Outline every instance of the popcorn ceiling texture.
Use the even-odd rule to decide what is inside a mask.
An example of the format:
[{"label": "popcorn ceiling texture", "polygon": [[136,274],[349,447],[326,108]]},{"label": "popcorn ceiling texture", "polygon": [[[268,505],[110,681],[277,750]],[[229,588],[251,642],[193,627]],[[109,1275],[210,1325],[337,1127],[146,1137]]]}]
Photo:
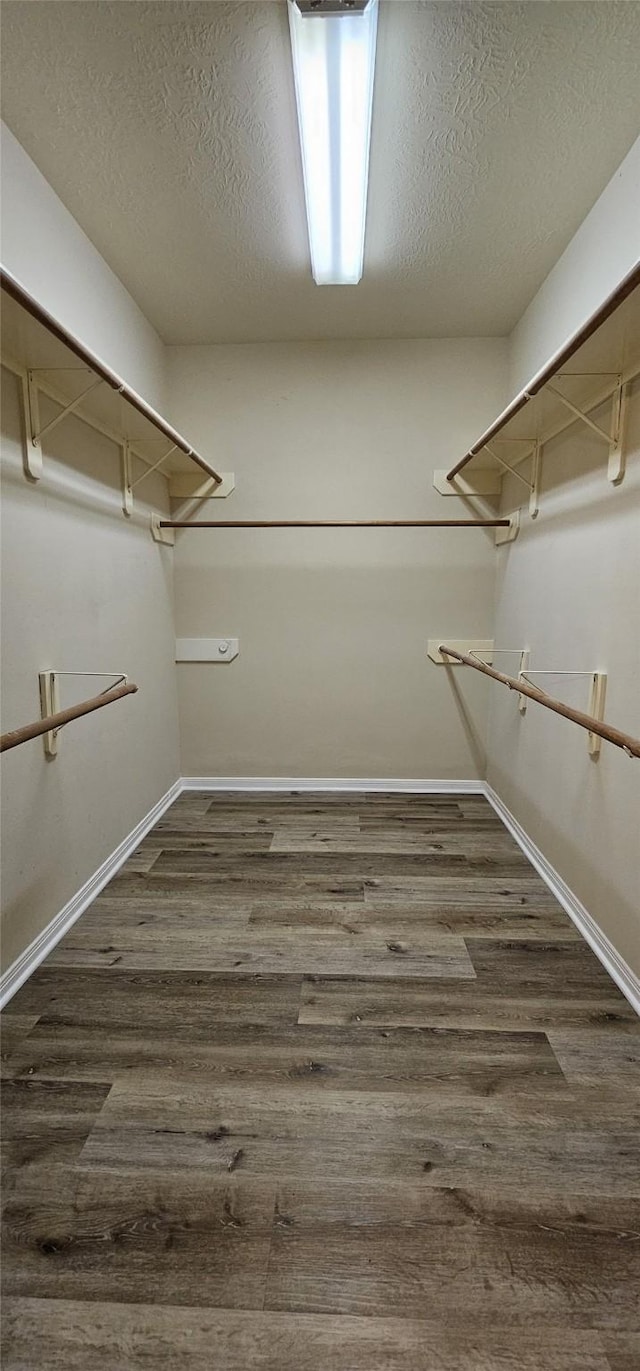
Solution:
[{"label": "popcorn ceiling texture", "polygon": [[365,277],[357,288],[315,288],[310,275],[285,0],[130,3],[7,1],[3,5],[4,117],[20,141],[162,336],[168,343],[503,334],[511,329],[631,145],[640,128],[639,3],[424,3],[420,0],[381,0]]}]

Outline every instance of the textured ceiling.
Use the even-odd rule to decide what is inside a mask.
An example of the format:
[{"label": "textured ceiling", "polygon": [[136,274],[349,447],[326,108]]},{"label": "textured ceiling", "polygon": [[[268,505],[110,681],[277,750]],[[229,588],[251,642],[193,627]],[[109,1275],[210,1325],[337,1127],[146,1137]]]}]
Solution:
[{"label": "textured ceiling", "polygon": [[640,131],[640,3],[628,2],[465,3],[381,0],[364,281],[356,287],[316,287],[310,276],[285,0],[106,3],[102,0],[7,0],[2,4],[4,117],[30,155],[167,342],[501,334],[510,330]]}]

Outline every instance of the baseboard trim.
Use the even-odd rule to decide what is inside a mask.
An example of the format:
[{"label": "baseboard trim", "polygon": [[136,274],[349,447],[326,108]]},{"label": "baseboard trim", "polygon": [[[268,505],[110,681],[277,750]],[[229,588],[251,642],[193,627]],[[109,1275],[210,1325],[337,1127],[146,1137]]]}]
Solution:
[{"label": "baseboard trim", "polygon": [[508,808],[489,784],[485,783],[484,792],[489,802],[530,862],[537,871],[577,928],[596,956],[638,1015],[640,1015],[640,978],[635,974],[579,899],[525,831]]},{"label": "baseboard trim", "polygon": [[480,780],[460,779],[423,780],[376,778],[279,777],[243,777],[199,776],[182,778],[182,787],[184,791],[306,792],[310,791],[415,793],[420,794],[484,794],[484,782]]},{"label": "baseboard trim", "polygon": [[92,902],[181,792],[183,788],[182,780],[178,779],[47,926],[6,971],[0,978],[0,1010],[6,1005]]}]

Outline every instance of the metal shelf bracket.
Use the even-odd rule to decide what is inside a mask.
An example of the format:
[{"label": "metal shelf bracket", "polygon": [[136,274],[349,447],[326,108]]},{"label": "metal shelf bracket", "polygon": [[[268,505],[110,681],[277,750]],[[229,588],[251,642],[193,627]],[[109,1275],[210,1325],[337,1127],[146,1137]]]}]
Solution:
[{"label": "metal shelf bracket", "polygon": [[[607,443],[609,449],[608,468],[607,472],[608,478],[613,484],[619,484],[624,477],[625,467],[625,443],[628,393],[629,387],[617,373],[617,383],[612,395],[611,430],[607,430],[593,420],[590,415],[572,401],[554,384],[547,382],[547,389],[556,396],[575,417],[579,419]],[[560,373],[564,376],[569,376],[575,373]],[[602,375],[611,375],[611,373],[602,373]]]}]

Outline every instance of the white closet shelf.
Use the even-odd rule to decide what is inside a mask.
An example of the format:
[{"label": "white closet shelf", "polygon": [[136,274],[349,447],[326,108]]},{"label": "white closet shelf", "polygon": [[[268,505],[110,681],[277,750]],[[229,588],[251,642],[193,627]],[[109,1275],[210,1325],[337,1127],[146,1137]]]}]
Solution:
[{"label": "white closet shelf", "polygon": [[[25,414],[25,464],[30,477],[37,480],[42,473],[41,438],[71,412],[107,437],[123,449],[123,504],[127,513],[131,511],[131,490],[155,466],[169,479],[175,474],[191,473],[196,479],[191,494],[226,496],[234,486],[228,475],[217,470],[195,447],[89,348],[53,316],[4,268],[0,268],[0,282],[3,292],[2,327],[2,363],[22,379]],[[41,393],[59,405],[61,411],[46,423],[40,423],[38,401]],[[132,457],[140,463],[142,470],[133,474]]]},{"label": "white closet shelf", "polygon": [[626,399],[630,382],[640,374],[640,266],[639,262],[601,306],[515,397],[507,407],[450,470],[434,472],[434,485],[441,493],[461,496],[499,494],[499,483],[510,469],[530,488],[530,514],[537,514],[537,491],[541,450],[545,444],[574,424],[583,423],[600,436],[608,452],[608,478],[617,485],[623,478]]}]

